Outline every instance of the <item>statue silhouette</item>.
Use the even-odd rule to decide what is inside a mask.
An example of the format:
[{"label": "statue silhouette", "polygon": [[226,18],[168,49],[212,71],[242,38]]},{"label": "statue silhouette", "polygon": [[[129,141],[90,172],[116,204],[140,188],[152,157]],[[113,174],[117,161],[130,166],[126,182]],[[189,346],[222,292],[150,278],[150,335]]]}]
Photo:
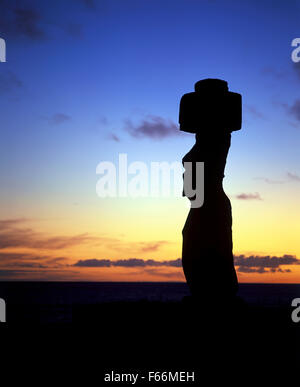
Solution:
[{"label": "statue silhouette", "polygon": [[231,141],[231,131],[241,129],[241,98],[240,94],[229,92],[226,81],[215,79],[206,79],[195,83],[195,93],[186,94],[181,98],[179,119],[180,129],[189,132],[196,133],[196,143],[192,148],[183,158],[183,164],[191,161],[193,170],[192,184],[195,188],[195,175],[194,171],[196,162],[204,162],[204,204],[198,208],[191,207],[183,229],[182,263],[185,276],[193,298],[209,305],[217,300],[233,300],[238,288],[238,283],[233,261],[232,244],[232,225],[231,204],[223,189],[223,182],[226,160]]}]

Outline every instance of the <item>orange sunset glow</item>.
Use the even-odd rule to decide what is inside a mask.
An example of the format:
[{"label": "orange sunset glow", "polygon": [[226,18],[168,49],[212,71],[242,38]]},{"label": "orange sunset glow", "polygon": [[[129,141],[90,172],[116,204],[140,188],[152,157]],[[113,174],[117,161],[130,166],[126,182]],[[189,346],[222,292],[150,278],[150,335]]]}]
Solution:
[{"label": "orange sunset glow", "polygon": [[[89,213],[79,205],[74,205],[68,219],[63,219],[59,211],[43,212],[44,218],[32,217],[32,208],[25,217],[1,220],[1,266],[11,274],[10,279],[92,281],[184,281],[180,260],[181,254],[181,231],[188,211],[186,199],[107,199],[95,198],[93,209]],[[290,262],[269,267],[265,266],[236,266],[239,282],[273,282],[298,283],[300,267],[296,258],[300,253],[297,224],[297,215],[290,212],[291,204],[283,205],[280,214],[272,212],[272,204],[262,202],[241,201],[232,199],[233,213],[236,220],[233,225],[234,251],[236,258],[242,254],[246,258],[253,256],[259,259],[263,257],[275,258],[290,257]],[[280,223],[276,222],[277,217],[281,219]],[[284,225],[289,222],[289,229]],[[128,223],[130,217],[134,220]]]}]

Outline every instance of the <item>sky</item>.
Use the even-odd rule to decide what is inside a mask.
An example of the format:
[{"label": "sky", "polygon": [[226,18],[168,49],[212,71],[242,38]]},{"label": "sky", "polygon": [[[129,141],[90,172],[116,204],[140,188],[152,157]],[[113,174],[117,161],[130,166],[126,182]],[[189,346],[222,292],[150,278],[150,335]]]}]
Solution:
[{"label": "sky", "polygon": [[[6,62],[0,62],[1,141],[0,146],[0,280],[160,281],[184,281],[181,265],[182,229],[189,210],[186,197],[99,197],[96,192],[97,165],[104,161],[114,162],[118,171],[119,154],[127,154],[128,163],[139,161],[149,166],[151,162],[179,162],[194,144],[194,135],[180,132],[178,124],[179,101],[183,94],[192,91],[195,82],[204,78],[218,78],[227,80],[230,90],[243,94],[243,127],[233,134],[225,172],[224,189],[231,201],[233,217],[233,249],[239,282],[300,283],[300,205],[300,64],[292,61],[292,40],[300,36],[300,1],[239,0],[66,0],[36,1],[1,0],[0,5],[0,37],[6,41]],[[210,276],[214,277],[212,261]]]}]

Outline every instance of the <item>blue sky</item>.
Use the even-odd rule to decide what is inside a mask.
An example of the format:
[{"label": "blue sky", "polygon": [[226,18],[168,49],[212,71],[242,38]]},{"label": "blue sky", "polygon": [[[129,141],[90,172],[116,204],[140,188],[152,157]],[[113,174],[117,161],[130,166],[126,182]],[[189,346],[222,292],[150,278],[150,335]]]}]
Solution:
[{"label": "blue sky", "polygon": [[[287,169],[296,171],[299,161],[299,120],[288,111],[298,97],[300,77],[291,61],[291,41],[298,33],[300,1],[198,1],[194,0],[150,1],[72,1],[30,2],[6,1],[2,7],[7,7],[3,15],[13,22],[9,29],[5,24],[0,31],[7,43],[7,63],[1,64],[2,82],[1,102],[2,106],[2,155],[8,159],[11,169],[2,163],[2,173],[7,176],[19,172],[28,179],[36,173],[40,179],[40,169],[45,162],[48,178],[59,169],[71,177],[70,164],[74,163],[74,169],[91,168],[102,159],[110,159],[119,151],[129,152],[136,159],[179,159],[193,142],[192,136],[164,138],[160,147],[150,138],[135,140],[124,130],[126,118],[137,124],[148,116],[158,116],[177,124],[179,99],[183,93],[191,91],[196,80],[207,77],[219,77],[227,80],[231,90],[242,93],[244,105],[244,126],[241,132],[234,134],[231,160],[233,169],[243,157],[248,156],[242,174],[253,173],[259,162],[259,172],[275,178]],[[13,26],[15,8],[31,10],[37,16],[18,28]],[[121,141],[115,144],[109,137],[113,132]],[[57,114],[64,118],[58,124],[52,122]],[[32,29],[28,31],[29,22]]]}]

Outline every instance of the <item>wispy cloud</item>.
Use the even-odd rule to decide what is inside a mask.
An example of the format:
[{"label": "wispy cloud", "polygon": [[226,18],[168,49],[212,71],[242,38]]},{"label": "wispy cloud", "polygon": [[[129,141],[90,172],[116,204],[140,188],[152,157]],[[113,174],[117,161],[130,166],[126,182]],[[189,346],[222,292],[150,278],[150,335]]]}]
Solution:
[{"label": "wispy cloud", "polygon": [[288,108],[289,113],[298,121],[300,121],[300,99],[298,99],[294,101],[293,105]]},{"label": "wispy cloud", "polygon": [[300,80],[300,62],[296,63],[293,62],[292,65],[293,63],[294,72],[295,70],[296,74],[299,78]]},{"label": "wispy cloud", "polygon": [[141,252],[152,252],[156,251],[162,246],[168,243],[167,241],[161,240],[163,241],[147,242],[141,242],[139,243],[139,247]]},{"label": "wispy cloud", "polygon": [[278,180],[270,179],[266,177],[256,177],[253,179],[263,181],[268,184],[284,184],[290,182],[300,182],[300,177],[298,174],[290,172],[287,172],[285,175],[285,179],[283,180]]},{"label": "wispy cloud", "polygon": [[53,125],[59,125],[67,121],[70,121],[72,117],[64,113],[56,113],[51,116],[52,117],[47,118],[48,122]]},{"label": "wispy cloud", "polygon": [[[71,7],[62,7],[60,12],[64,17],[63,21],[57,21],[57,18],[48,13],[46,14],[43,8],[40,4],[42,2],[27,0],[19,0],[15,1],[9,0],[0,0],[0,27],[1,33],[5,38],[16,39],[24,38],[28,41],[42,41],[56,36],[55,35],[52,30],[61,31],[75,38],[80,38],[83,34],[82,23],[76,21],[76,12],[71,14],[72,10],[78,5],[83,4],[87,10],[96,10],[96,4],[94,0],[80,0],[76,5],[75,0]],[[59,2],[53,5],[58,6]]]},{"label": "wispy cloud", "polygon": [[128,268],[129,267],[159,267],[163,266],[168,267],[181,267],[181,259],[179,258],[174,260],[166,261],[161,261],[150,259],[146,259],[148,260],[133,258],[118,260],[102,259],[92,259],[80,260],[75,263],[74,266],[79,267],[124,267]]},{"label": "wispy cloud", "polygon": [[288,179],[293,181],[300,182],[300,176],[294,173],[288,172],[287,171],[287,175]]},{"label": "wispy cloud", "polygon": [[25,278],[36,273],[36,271],[25,270],[13,269],[0,269],[0,279],[5,280],[10,279]]},{"label": "wispy cloud", "polygon": [[258,180],[259,180],[263,181],[268,184],[282,184],[285,182],[281,180],[276,180],[264,177],[256,177],[253,179]]},{"label": "wispy cloud", "polygon": [[287,74],[287,73],[274,67],[268,66],[269,67],[264,67],[262,70],[262,74],[264,75],[268,75],[278,80],[281,79],[286,78]]},{"label": "wispy cloud", "polygon": [[143,120],[138,124],[133,124],[130,119],[125,120],[125,129],[132,137],[139,138],[149,138],[157,140],[172,136],[177,136],[181,134],[177,125],[173,121],[165,119],[159,116],[149,115]]},{"label": "wispy cloud", "polygon": [[61,28],[69,35],[75,38],[82,38],[83,36],[83,28],[81,24],[72,22],[65,25],[62,25]]},{"label": "wispy cloud", "polygon": [[177,271],[170,271],[154,268],[145,268],[143,271],[147,274],[148,274],[155,277],[168,279],[180,281],[184,281],[184,275],[182,271],[181,270]]},{"label": "wispy cloud", "polygon": [[242,193],[235,196],[236,199],[243,200],[263,200],[260,195],[260,194],[256,192],[257,193]]},{"label": "wispy cloud", "polygon": [[10,263],[9,264],[13,263],[14,264],[19,262],[28,261],[42,261],[50,258],[49,257],[48,255],[34,254],[27,253],[13,252],[9,252],[5,251],[4,253],[3,249],[1,252],[0,250],[0,260],[1,264],[5,263],[6,264]]},{"label": "wispy cloud", "polygon": [[260,111],[259,112],[258,108],[253,105],[245,105],[246,111],[247,111],[255,118],[257,118],[265,120],[266,118],[264,114]]},{"label": "wispy cloud", "polygon": [[115,141],[116,142],[120,142],[120,138],[116,135],[112,133],[110,133],[108,137],[109,139]]},{"label": "wispy cloud", "polygon": [[12,252],[0,251],[0,268],[6,269],[11,268],[15,269],[22,268],[50,269],[59,268],[67,268],[69,265],[69,259],[65,257],[53,257],[48,255],[44,255],[35,253],[30,253]]},{"label": "wispy cloud", "polygon": [[22,223],[26,222],[30,220],[27,218],[16,218],[12,219],[0,219],[0,230],[6,229],[10,229],[19,225],[20,224],[24,224]]},{"label": "wispy cloud", "polygon": [[295,120],[293,121],[295,122],[289,122],[290,125],[297,128],[299,127],[300,117],[300,99],[296,99],[293,103],[294,104],[290,104],[281,102],[274,102],[274,105],[284,109],[288,116]]},{"label": "wispy cloud", "polygon": [[87,234],[81,234],[73,236],[63,236],[47,237],[28,228],[29,229],[16,229],[12,231],[14,232],[2,231],[0,229],[0,249],[9,248],[20,248],[18,247],[37,249],[46,249],[53,250],[66,248],[71,247],[95,240],[95,238]]},{"label": "wispy cloud", "polygon": [[21,3],[22,2],[14,2],[10,0],[2,0],[0,4],[0,20],[1,32],[6,36],[10,36],[18,38],[22,36],[32,40],[39,40],[44,39],[46,35],[44,29],[42,25],[42,16],[38,8],[33,6],[29,1],[25,0]]},{"label": "wispy cloud", "polygon": [[17,248],[42,249],[49,250],[57,250],[72,247],[78,245],[85,244],[102,245],[109,249],[116,251],[121,251],[131,253],[149,253],[158,251],[162,247],[170,243],[171,242],[165,240],[151,241],[133,241],[128,242],[123,240],[123,239],[101,235],[90,235],[89,233],[85,233],[74,235],[59,235],[51,236],[34,230],[26,226],[27,219],[23,218],[16,219],[8,219],[0,220],[0,249]]},{"label": "wispy cloud", "polygon": [[102,126],[106,126],[110,123],[109,122],[106,116],[102,115],[101,115],[98,120],[98,121]]},{"label": "wispy cloud", "polygon": [[95,242],[96,238],[86,233],[70,236],[48,236],[27,227],[25,227],[26,219],[22,218],[17,219],[8,219],[0,220],[0,249],[14,248],[18,248],[47,249],[52,250],[61,249],[93,241]]},{"label": "wispy cloud", "polygon": [[10,71],[7,71],[0,74],[0,93],[3,94],[10,92],[14,90],[19,89],[23,87],[23,83],[18,77],[16,74]]},{"label": "wispy cloud", "polygon": [[74,270],[70,270],[66,271],[65,269],[45,269],[27,268],[21,269],[0,269],[0,279],[3,280],[37,280],[41,281],[45,280],[49,281],[54,280],[52,281],[63,280],[77,280],[81,278],[78,276],[78,272]]},{"label": "wispy cloud", "polygon": [[39,24],[41,20],[41,15],[36,9],[32,8],[25,8],[21,7],[19,8],[15,8],[13,11],[15,19],[15,31],[20,34],[22,34],[32,39],[39,39],[44,38],[45,34],[43,30]]},{"label": "wispy cloud", "polygon": [[170,242],[165,240],[157,241],[148,241],[146,242],[142,241],[128,242],[123,240],[123,239],[103,237],[104,236],[99,236],[98,241],[103,245],[110,249],[118,252],[119,251],[130,254],[134,254],[149,253],[158,251],[161,247],[170,243]]},{"label": "wispy cloud", "polygon": [[95,9],[96,7],[96,5],[95,0],[80,0],[80,2],[84,4],[87,8],[91,9]]}]

